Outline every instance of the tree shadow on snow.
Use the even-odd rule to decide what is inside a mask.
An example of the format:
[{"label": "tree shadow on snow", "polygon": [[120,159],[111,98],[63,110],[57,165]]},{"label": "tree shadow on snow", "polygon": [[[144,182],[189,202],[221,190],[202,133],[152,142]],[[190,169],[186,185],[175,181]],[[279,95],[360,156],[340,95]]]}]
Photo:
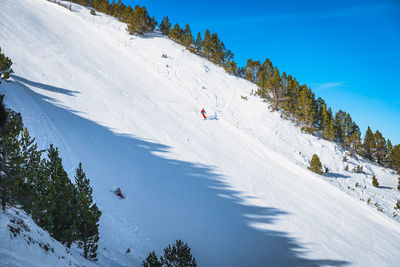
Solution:
[{"label": "tree shadow on snow", "polygon": [[327,176],[325,177],[332,178],[342,178],[347,179],[345,178],[350,178],[350,176],[338,173],[335,173],[329,172],[323,175]]},{"label": "tree shadow on snow", "polygon": [[45,90],[52,92],[64,94],[69,96],[73,96],[80,93],[77,91],[75,91],[61,88],[48,85],[36,82],[31,81],[13,74],[11,75],[14,80],[20,84],[22,83],[30,86]]},{"label": "tree shadow on snow", "polygon": [[[221,175],[216,174],[214,167],[166,158],[160,154],[166,155],[170,151],[170,147],[129,135],[116,134],[107,128],[80,116],[76,112],[59,106],[55,100],[35,92],[28,87],[36,87],[53,92],[62,93],[72,97],[77,92],[30,81],[14,75],[18,90],[23,90],[44,110],[55,126],[58,132],[63,133],[63,139],[77,158],[83,162],[83,166],[94,188],[94,198],[103,213],[100,224],[101,237],[99,251],[99,265],[120,266],[125,265],[127,261],[138,266],[152,249],[161,252],[163,248],[177,239],[181,239],[189,244],[200,266],[341,266],[349,263],[341,260],[321,259],[307,259],[304,255],[305,249],[299,242],[284,232],[262,229],[255,227],[261,225],[267,226],[285,219],[287,212],[271,207],[261,207],[244,204],[239,192],[231,189]],[[119,200],[109,189],[119,187],[126,196],[125,200]],[[128,256],[125,252],[129,245],[133,251]],[[35,116],[25,112],[24,117]],[[26,125],[32,129],[35,125]]]}]

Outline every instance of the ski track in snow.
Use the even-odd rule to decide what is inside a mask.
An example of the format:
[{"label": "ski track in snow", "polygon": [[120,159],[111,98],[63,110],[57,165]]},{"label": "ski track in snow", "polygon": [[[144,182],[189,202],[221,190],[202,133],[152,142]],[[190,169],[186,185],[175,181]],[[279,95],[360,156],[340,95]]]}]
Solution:
[{"label": "ski track in snow", "polygon": [[[63,162],[71,178],[80,160],[93,186],[95,200],[103,213],[100,223],[99,266],[138,266],[153,249],[160,255],[164,247],[178,239],[188,242],[200,266],[318,266],[322,265],[395,266],[400,264],[400,230],[398,212],[393,206],[400,195],[396,188],[397,176],[375,164],[362,159],[348,157],[348,162],[341,162],[345,152],[335,144],[304,134],[291,121],[283,120],[278,112],[271,113],[259,97],[250,95],[257,87],[242,79],[226,74],[223,69],[187,51],[181,46],[156,33],[140,37],[128,35],[123,24],[100,13],[93,18],[85,7],[73,5],[73,12],[43,0],[0,0],[0,42],[3,52],[14,61],[12,82],[0,84],[0,92],[5,92],[7,105],[22,113],[24,121],[42,149],[53,143],[59,147]],[[331,171],[325,176],[318,176],[306,169],[314,152],[318,154],[322,162]],[[358,165],[364,166],[364,174],[343,171],[347,163],[351,169]],[[121,201],[109,191],[119,186],[127,198]],[[371,187],[372,174],[377,175],[381,188]],[[211,119],[203,120],[199,111],[204,107]],[[375,202],[384,212],[376,211]],[[247,96],[248,100],[241,99],[241,95]]]}]

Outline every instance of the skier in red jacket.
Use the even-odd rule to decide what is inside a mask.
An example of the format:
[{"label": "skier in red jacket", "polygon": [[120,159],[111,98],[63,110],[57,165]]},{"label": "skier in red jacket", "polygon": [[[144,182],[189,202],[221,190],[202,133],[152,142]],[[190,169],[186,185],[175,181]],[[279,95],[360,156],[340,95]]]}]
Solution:
[{"label": "skier in red jacket", "polygon": [[206,112],[204,109],[204,107],[201,111],[201,115],[202,114],[204,119],[207,119],[206,114],[205,116]]},{"label": "skier in red jacket", "polygon": [[123,198],[125,198],[122,194],[120,188],[116,188],[118,189],[115,191],[115,194],[121,198],[125,199]]}]

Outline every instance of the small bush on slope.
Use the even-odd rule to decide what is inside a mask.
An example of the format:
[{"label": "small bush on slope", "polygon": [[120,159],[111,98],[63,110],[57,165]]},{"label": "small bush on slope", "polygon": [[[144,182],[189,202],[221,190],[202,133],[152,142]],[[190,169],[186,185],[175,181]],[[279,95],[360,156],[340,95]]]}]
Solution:
[{"label": "small bush on slope", "polygon": [[379,183],[375,175],[372,177],[372,183],[374,187],[378,187],[379,185]]},{"label": "small bush on slope", "polygon": [[319,155],[314,154],[310,163],[309,169],[314,172],[321,175],[323,171],[322,169],[322,165],[318,156]]}]

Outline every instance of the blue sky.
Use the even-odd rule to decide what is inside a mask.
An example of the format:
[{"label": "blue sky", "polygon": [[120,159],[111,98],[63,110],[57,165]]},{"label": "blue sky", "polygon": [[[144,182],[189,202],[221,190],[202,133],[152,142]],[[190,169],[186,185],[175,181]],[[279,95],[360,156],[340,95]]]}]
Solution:
[{"label": "blue sky", "polygon": [[195,36],[199,30],[203,34],[206,29],[217,32],[226,45],[235,55],[235,60],[241,65],[245,65],[248,58],[263,61],[268,57],[279,70],[293,75],[299,82],[308,84],[318,97],[322,97],[334,111],[341,109],[350,113],[364,134],[369,124],[373,131],[380,130],[386,138],[391,139],[392,143],[400,144],[400,58],[400,0],[386,1],[328,1],[257,1],[253,0],[241,1],[218,1],[214,0],[190,1],[122,0],[126,4],[146,6],[150,14],[160,22],[163,16],[168,15],[173,24],[178,23],[183,27],[188,22]]}]

